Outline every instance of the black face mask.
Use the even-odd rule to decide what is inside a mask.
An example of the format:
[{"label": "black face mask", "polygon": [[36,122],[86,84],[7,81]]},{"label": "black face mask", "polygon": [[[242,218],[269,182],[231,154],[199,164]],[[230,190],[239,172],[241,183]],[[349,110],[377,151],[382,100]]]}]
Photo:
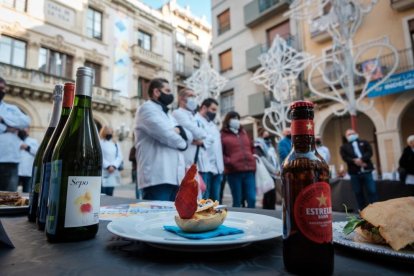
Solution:
[{"label": "black face mask", "polygon": [[286,136],[288,139],[291,139],[291,135],[290,134]]},{"label": "black face mask", "polygon": [[0,90],[0,103],[2,101],[5,95],[5,92],[2,90]]},{"label": "black face mask", "polygon": [[174,99],[174,95],[172,94],[168,94],[161,92],[160,97],[158,99],[159,102],[165,106],[167,106],[172,103]]},{"label": "black face mask", "polygon": [[315,142],[317,146],[321,146],[322,144],[322,142],[318,140]]},{"label": "black face mask", "polygon": [[207,110],[206,116],[207,114],[207,119],[208,117],[209,121],[213,121],[215,119],[216,115],[216,113],[208,111]]},{"label": "black face mask", "polygon": [[105,136],[106,140],[111,140],[113,136],[112,134],[108,134]]},{"label": "black face mask", "polygon": [[26,140],[24,139],[28,136],[26,132],[27,131],[21,130],[19,130],[18,133],[18,137],[22,140]]}]

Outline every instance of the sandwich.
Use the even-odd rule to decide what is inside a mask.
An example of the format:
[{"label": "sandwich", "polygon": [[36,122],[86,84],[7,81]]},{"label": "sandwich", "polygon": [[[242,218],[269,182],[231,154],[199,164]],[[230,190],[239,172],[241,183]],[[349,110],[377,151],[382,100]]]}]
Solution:
[{"label": "sandwich", "polygon": [[375,203],[369,205],[360,212],[360,217],[350,217],[349,221],[345,226],[343,230],[344,234],[349,234],[355,231],[354,239],[355,241],[379,244],[387,244],[393,248],[391,249],[398,251],[408,246],[414,246],[414,197],[403,197]]},{"label": "sandwich", "polygon": [[5,206],[24,206],[29,204],[28,199],[26,198],[21,197],[18,192],[2,191],[0,191],[0,206],[4,205]]},{"label": "sandwich", "polygon": [[217,209],[218,201],[214,201],[210,199],[204,200],[197,200],[198,194],[198,184],[196,180],[197,172],[196,164],[192,166],[187,172],[179,188],[175,201],[175,205],[178,213],[175,217],[176,224],[184,231],[193,233],[210,231],[215,229],[223,223],[227,215],[227,209]]}]

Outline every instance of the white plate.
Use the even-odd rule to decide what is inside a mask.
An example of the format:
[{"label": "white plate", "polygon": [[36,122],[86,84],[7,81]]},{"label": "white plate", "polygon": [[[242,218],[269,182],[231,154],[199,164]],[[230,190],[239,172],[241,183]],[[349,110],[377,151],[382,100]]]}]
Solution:
[{"label": "white plate", "polygon": [[348,222],[344,221],[339,222],[333,222],[333,237],[334,243],[359,250],[381,255],[399,258],[406,260],[414,261],[414,250],[405,250],[395,251],[390,247],[386,245],[373,244],[369,243],[355,242],[353,239],[355,234],[353,233],[346,235],[343,232],[343,228],[347,223]]},{"label": "white plate", "polygon": [[268,216],[248,213],[234,212],[230,211],[224,223],[227,226],[242,229],[245,233],[218,237],[202,240],[193,240],[178,236],[163,229],[163,225],[176,225],[174,219],[175,213],[160,213],[140,215],[123,218],[115,220],[107,225],[107,229],[114,234],[129,239],[142,241],[156,247],[167,249],[183,251],[195,251],[226,250],[245,246],[253,242],[275,238],[282,235],[282,220]]}]

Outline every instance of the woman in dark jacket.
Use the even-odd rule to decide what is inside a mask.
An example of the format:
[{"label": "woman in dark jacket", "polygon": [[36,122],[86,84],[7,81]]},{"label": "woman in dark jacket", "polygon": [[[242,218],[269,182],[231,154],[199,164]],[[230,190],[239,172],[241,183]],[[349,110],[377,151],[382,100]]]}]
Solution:
[{"label": "woman in dark jacket", "polygon": [[407,142],[408,146],[404,149],[402,156],[400,158],[399,162],[399,166],[400,176],[401,182],[405,184],[405,182],[407,174],[414,175],[414,135],[412,135],[407,138]]},{"label": "woman in dark jacket", "polygon": [[248,208],[255,208],[256,196],[256,188],[255,177],[256,163],[253,154],[253,150],[252,143],[247,133],[240,125],[240,116],[237,112],[231,111],[226,114],[221,132],[221,138],[223,150],[223,156],[225,169],[224,172],[227,176],[233,199],[233,207],[241,207],[242,200],[246,198]]}]

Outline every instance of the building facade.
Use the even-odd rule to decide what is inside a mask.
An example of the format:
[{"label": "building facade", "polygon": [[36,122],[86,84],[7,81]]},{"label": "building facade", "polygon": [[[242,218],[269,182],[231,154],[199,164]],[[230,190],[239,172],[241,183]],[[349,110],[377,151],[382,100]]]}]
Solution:
[{"label": "building facade", "polygon": [[[212,25],[213,41],[211,53],[214,67],[230,80],[221,96],[221,107],[236,110],[245,118],[244,122],[254,135],[257,127],[262,124],[263,109],[270,105],[271,97],[264,87],[257,86],[250,80],[255,70],[260,67],[258,56],[267,50],[274,36],[278,34],[299,51],[305,51],[319,58],[332,52],[332,42],[328,33],[319,30],[318,23],[324,20],[324,11],[310,22],[291,20],[284,15],[289,9],[289,4],[293,1],[253,0],[238,1],[220,0],[212,0]],[[358,130],[361,138],[369,141],[374,149],[374,161],[379,172],[388,173],[396,170],[402,150],[406,145],[406,138],[414,132],[414,127],[409,122],[413,119],[414,101],[414,88],[408,80],[412,79],[413,69],[413,61],[414,5],[412,1],[400,0],[379,1],[364,19],[354,38],[354,46],[358,47],[370,41],[387,41],[397,49],[400,63],[391,78],[374,93],[363,101],[367,103],[372,99],[373,107],[367,110],[358,112]],[[315,133],[322,136],[325,144],[329,147],[332,155],[332,162],[337,168],[344,164],[339,154],[339,150],[345,130],[351,127],[349,114],[339,117],[332,112],[342,109],[340,104],[320,98],[310,93],[308,79],[309,70],[306,70],[294,95],[287,95],[292,100],[303,97],[313,101],[317,104],[315,112]],[[361,71],[372,62],[381,64],[378,78],[386,74],[392,64],[390,53],[384,52],[378,59],[372,60],[378,54],[374,51],[361,55],[357,61]],[[313,76],[311,82],[321,91],[329,88],[322,81],[322,76]],[[360,93],[363,83],[355,79],[356,95]],[[333,70],[328,67],[324,70]]]},{"label": "building facade", "polygon": [[[93,92],[93,111],[95,122],[99,128],[105,125],[113,127],[116,139],[119,140],[125,161],[126,175],[130,172],[129,151],[133,143],[132,131],[135,113],[140,104],[147,98],[148,82],[155,77],[164,77],[175,87],[177,82],[175,78],[176,26],[159,10],[153,9],[136,0],[75,0],[71,1],[55,0],[18,0],[12,1],[0,0],[0,76],[8,82],[7,94],[3,101],[16,105],[32,119],[31,136],[41,141],[50,119],[52,106],[51,98],[54,85],[68,81],[74,81],[77,67],[86,66],[93,68],[95,72]],[[200,26],[194,21],[189,21],[189,25]]]}]

